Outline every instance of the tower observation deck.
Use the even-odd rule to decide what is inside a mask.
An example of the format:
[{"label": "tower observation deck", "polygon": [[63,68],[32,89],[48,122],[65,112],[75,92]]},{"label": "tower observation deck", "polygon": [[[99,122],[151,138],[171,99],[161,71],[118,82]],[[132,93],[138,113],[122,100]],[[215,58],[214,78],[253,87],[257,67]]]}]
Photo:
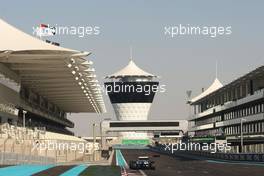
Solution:
[{"label": "tower observation deck", "polygon": [[[131,59],[127,66],[115,73],[106,77],[109,81],[105,82],[105,87],[108,94],[116,115],[117,120],[123,121],[144,120],[148,120],[148,114],[156,92],[160,82],[153,80],[158,77],[145,71],[139,68]],[[147,139],[147,133],[126,132],[122,132],[121,135],[123,140],[126,139]]]}]

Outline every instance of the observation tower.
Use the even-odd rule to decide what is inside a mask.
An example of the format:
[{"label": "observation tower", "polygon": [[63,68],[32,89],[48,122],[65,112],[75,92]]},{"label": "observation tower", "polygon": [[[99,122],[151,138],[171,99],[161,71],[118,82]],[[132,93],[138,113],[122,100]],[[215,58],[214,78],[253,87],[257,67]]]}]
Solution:
[{"label": "observation tower", "polygon": [[[143,70],[136,65],[132,59],[131,59],[127,66],[115,73],[111,75],[106,76],[107,82],[105,82],[105,87],[108,94],[116,115],[116,118],[121,121],[127,121],[140,120],[144,121],[148,120],[148,114],[154,98],[155,94],[158,89],[159,82],[154,80],[154,79],[158,77]],[[139,143],[148,143],[148,137],[146,132],[121,132],[122,143],[125,143],[133,141],[137,141]]]}]

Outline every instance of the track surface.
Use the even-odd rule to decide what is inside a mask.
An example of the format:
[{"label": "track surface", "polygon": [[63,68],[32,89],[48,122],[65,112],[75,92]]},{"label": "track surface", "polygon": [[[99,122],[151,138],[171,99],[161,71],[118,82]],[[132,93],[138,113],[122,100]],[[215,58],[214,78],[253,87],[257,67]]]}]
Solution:
[{"label": "track surface", "polygon": [[54,167],[54,165],[17,165],[8,167],[0,168],[0,176],[30,176],[34,174],[48,169]]},{"label": "track surface", "polygon": [[131,176],[142,176],[142,173],[138,170],[132,170],[128,168],[129,166],[127,164],[125,159],[122,154],[120,150],[115,150],[115,157],[113,157],[114,159],[112,163],[113,164],[119,166],[120,166],[122,175],[123,176],[123,175],[128,176],[126,175]]},{"label": "track surface", "polygon": [[72,165],[66,166],[60,165],[62,166],[50,165],[15,165],[17,166],[4,167],[0,168],[0,176],[77,176],[89,166],[86,165]]},{"label": "track surface", "polygon": [[[194,160],[178,157],[173,157],[161,154],[160,157],[155,157],[151,159],[155,162],[156,170],[144,170],[145,174],[149,176],[264,176],[264,166],[257,166],[240,164],[220,163],[212,162],[208,162],[204,160]],[[151,157],[156,153],[146,150],[122,150],[122,153],[126,161],[135,160],[139,156],[146,155]]]},{"label": "track surface", "polygon": [[51,168],[35,174],[31,176],[54,176],[59,175],[74,167],[74,165],[67,165],[63,166],[64,165],[60,166],[56,166]]}]

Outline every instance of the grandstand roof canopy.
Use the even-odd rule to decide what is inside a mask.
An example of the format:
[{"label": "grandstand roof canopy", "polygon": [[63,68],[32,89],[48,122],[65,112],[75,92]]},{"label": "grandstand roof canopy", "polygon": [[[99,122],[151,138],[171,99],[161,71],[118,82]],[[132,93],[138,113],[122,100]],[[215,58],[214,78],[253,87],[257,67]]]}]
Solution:
[{"label": "grandstand roof canopy", "polygon": [[105,108],[99,85],[94,72],[95,70],[91,67],[93,62],[84,58],[90,54],[89,52],[83,52],[52,45],[25,33],[12,26],[0,19],[0,36],[1,40],[0,45],[0,72],[12,80],[28,88],[42,96],[62,109],[66,112],[105,112]]},{"label": "grandstand roof canopy", "polygon": [[222,87],[224,86],[222,84],[216,77],[213,83],[212,83],[210,87],[207,88],[207,89],[197,96],[190,100],[190,104],[191,103],[195,102],[205,97],[211,93],[217,90]]},{"label": "grandstand roof canopy", "polygon": [[134,60],[130,60],[130,61],[127,66],[122,69],[119,71],[111,75],[105,77],[108,78],[119,78],[131,76],[146,77],[158,77],[156,76],[151,74],[143,70],[136,65],[133,61]]},{"label": "grandstand roof canopy", "polygon": [[[230,91],[232,89],[241,85],[241,84],[251,80],[258,79],[258,78],[262,80],[263,80],[264,71],[264,67],[263,65],[238,78],[227,84],[223,86],[218,80],[215,80],[213,84],[205,91],[204,92],[206,93],[203,93],[194,98],[187,103],[193,104],[197,104],[202,101],[210,97],[213,97],[223,93],[224,92]],[[257,87],[260,89],[262,89],[262,87]]]}]

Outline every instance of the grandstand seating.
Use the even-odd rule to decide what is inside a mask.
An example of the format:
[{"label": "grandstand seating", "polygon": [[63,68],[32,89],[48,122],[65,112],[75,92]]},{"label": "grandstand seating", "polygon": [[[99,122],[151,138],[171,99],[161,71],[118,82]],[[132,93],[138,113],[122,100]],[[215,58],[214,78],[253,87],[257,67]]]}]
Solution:
[{"label": "grandstand seating", "polygon": [[[32,156],[39,156],[43,162],[48,162],[46,161],[53,162],[51,161],[58,162],[81,161],[94,159],[91,156],[94,151],[92,147],[93,142],[92,144],[83,139],[75,136],[51,132],[36,128],[32,129],[27,128],[19,127],[6,123],[0,125],[0,160],[0,164],[3,164],[3,162],[10,164],[16,164],[19,162],[26,163],[30,160],[16,161],[3,161],[3,154],[13,160],[16,158],[25,158],[29,159],[36,158],[36,159],[39,157],[29,157]],[[63,148],[53,148],[52,150],[46,149],[36,148],[37,144],[43,144],[47,146],[50,141],[57,144],[64,144],[69,146],[73,146],[77,147],[81,146],[89,146],[89,148],[71,148],[67,147]],[[99,151],[99,145],[97,142],[95,146],[95,151]],[[31,163],[36,163],[36,161],[32,161]],[[101,159],[97,157],[96,158]]]}]

